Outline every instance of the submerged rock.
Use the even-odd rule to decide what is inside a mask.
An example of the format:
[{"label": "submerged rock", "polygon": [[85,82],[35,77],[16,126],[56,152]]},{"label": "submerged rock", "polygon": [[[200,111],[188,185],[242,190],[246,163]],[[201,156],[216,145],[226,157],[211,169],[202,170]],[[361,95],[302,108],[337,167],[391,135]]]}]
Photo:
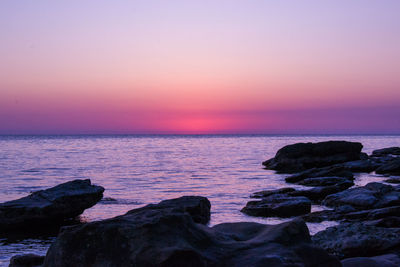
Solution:
[{"label": "submerged rock", "polygon": [[329,142],[311,143],[299,143],[286,146],[278,150],[274,158],[273,158],[262,163],[266,168],[288,173],[299,172],[307,169],[323,167],[345,162],[359,160],[363,157],[361,152],[362,144],[353,142],[341,141],[327,141]]},{"label": "submerged rock", "polygon": [[45,256],[41,256],[34,254],[21,254],[23,255],[19,255],[13,256],[10,260],[10,262],[9,267],[37,267],[42,266]]},{"label": "submerged rock", "polygon": [[328,253],[336,255],[340,258],[357,257],[366,257],[384,254],[394,252],[399,252],[400,245],[400,241],[399,237],[400,233],[400,229],[396,228],[385,228],[366,225],[362,223],[347,223],[332,227],[331,227],[314,235],[312,239],[315,244],[325,249]]},{"label": "submerged rock", "polygon": [[307,227],[303,221],[297,220],[277,225],[266,225],[255,223],[226,223],[210,227],[195,222],[196,218],[203,217],[203,208],[209,207],[207,199],[199,197],[186,197],[184,202],[182,199],[174,200],[133,210],[124,215],[110,219],[77,226],[63,228],[56,240],[51,246],[46,256],[44,266],[164,266],[340,266],[340,262],[312,244]]},{"label": "submerged rock", "polygon": [[31,232],[32,229],[39,228],[45,229],[50,226],[55,225],[62,224],[64,220],[76,217],[81,214],[84,210],[93,206],[102,198],[104,187],[92,185],[90,180],[76,180],[61,184],[46,190],[37,191],[26,197],[0,204],[0,232],[7,232],[15,230]]},{"label": "submerged rock", "polygon": [[265,217],[289,217],[302,215],[311,212],[311,202],[308,198],[301,196],[290,196],[286,194],[274,194],[263,198],[259,201],[251,201],[246,204],[246,206],[240,211],[248,215],[254,216]]}]

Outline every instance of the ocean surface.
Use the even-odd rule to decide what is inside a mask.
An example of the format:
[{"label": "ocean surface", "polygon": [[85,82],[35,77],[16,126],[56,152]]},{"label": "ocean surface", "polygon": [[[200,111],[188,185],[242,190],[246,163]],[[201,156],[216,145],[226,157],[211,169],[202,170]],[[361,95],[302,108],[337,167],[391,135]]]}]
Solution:
[{"label": "ocean surface", "polygon": [[[364,145],[363,152],[370,153],[375,149],[393,146],[400,146],[400,136],[371,135],[223,135],[159,136],[155,135],[134,136],[0,136],[0,203],[25,196],[34,191],[47,188],[74,179],[91,179],[92,183],[105,187],[104,199],[91,209],[86,210],[81,219],[87,221],[93,221],[120,215],[131,209],[166,199],[187,195],[199,195],[208,197],[212,205],[211,225],[225,222],[252,221],[269,224],[275,224],[286,220],[275,218],[257,218],[244,215],[240,211],[249,200],[249,196],[252,192],[289,186],[284,181],[285,175],[280,175],[262,168],[261,162],[274,156],[277,150],[283,146],[299,142],[314,142],[330,140],[343,140],[360,142]],[[54,238],[16,239],[11,240],[0,236],[0,266],[7,266],[10,257],[16,254],[33,253],[44,255]],[[383,178],[372,173],[356,175],[356,185],[363,185],[371,181],[382,181]],[[336,223],[326,222],[322,224],[308,224],[311,234]],[[313,210],[325,209],[321,206],[313,206]]]}]

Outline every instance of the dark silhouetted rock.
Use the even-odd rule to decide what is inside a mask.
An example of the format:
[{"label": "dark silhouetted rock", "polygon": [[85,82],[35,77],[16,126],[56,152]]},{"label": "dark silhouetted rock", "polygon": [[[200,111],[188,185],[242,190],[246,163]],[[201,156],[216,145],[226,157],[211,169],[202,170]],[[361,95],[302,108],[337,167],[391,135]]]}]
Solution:
[{"label": "dark silhouetted rock", "polygon": [[323,250],[314,246],[311,241],[307,227],[303,221],[297,220],[277,225],[266,225],[254,223],[228,223],[217,225],[211,228],[205,225],[196,223],[193,219],[201,217],[204,212],[196,207],[208,207],[207,201],[198,197],[186,197],[184,201],[178,199],[133,210],[124,215],[110,219],[77,226],[63,228],[56,240],[51,246],[46,256],[44,266],[57,266],[61,267],[72,266],[183,266],[331,266],[340,266],[340,262],[334,257],[329,255]]},{"label": "dark silhouetted rock", "polygon": [[278,150],[274,158],[262,163],[266,168],[276,170],[280,172],[290,173],[297,172],[317,167],[323,167],[350,161],[360,160],[361,154],[362,144],[360,143],[341,141],[327,141],[329,142],[311,143],[299,143],[286,146]]},{"label": "dark silhouetted rock", "polygon": [[45,256],[41,256],[34,254],[22,254],[24,255],[19,255],[13,256],[10,260],[10,262],[9,267],[37,267],[42,266]]},{"label": "dark silhouetted rock", "polygon": [[381,166],[381,163],[380,163],[375,160],[369,159],[365,159],[367,160],[363,160],[351,161],[339,164],[336,166],[341,166],[345,168],[346,170],[354,172],[367,172],[367,173],[371,172],[375,170]]},{"label": "dark silhouetted rock", "polygon": [[341,166],[330,166],[332,167],[319,168],[315,168],[304,171],[290,176],[285,178],[285,181],[289,183],[296,183],[309,178],[333,177],[343,177],[352,180],[354,177],[353,173],[350,171]]},{"label": "dark silhouetted rock", "polygon": [[331,207],[335,207],[343,205],[350,205],[356,208],[361,210],[377,208],[381,208],[400,205],[400,191],[396,188],[392,186],[374,182],[366,185],[367,186],[353,188],[334,194],[327,196],[323,202],[324,205]]},{"label": "dark silhouetted rock", "polygon": [[400,147],[388,147],[390,148],[386,148],[375,150],[372,152],[372,156],[379,157],[387,155],[400,155]]},{"label": "dark silhouetted rock", "polygon": [[345,259],[341,261],[343,267],[396,267],[400,266],[400,258],[398,255],[394,254],[384,254],[386,255],[382,255],[373,257],[358,257]]},{"label": "dark silhouetted rock", "polygon": [[103,187],[92,185],[90,180],[76,180],[58,185],[52,188],[35,192],[28,196],[20,199],[7,202],[0,204],[0,232],[6,232],[16,230],[21,231],[24,229],[30,231],[35,228],[45,228],[51,225],[61,224],[64,220],[75,217],[81,214],[84,210],[93,206],[102,198],[104,189]]},{"label": "dark silhouetted rock", "polygon": [[352,182],[352,180],[347,178],[341,177],[317,177],[315,178],[307,178],[298,182],[299,185],[310,186],[329,186],[344,182],[348,182],[348,181]]},{"label": "dark silhouetted rock", "polygon": [[289,217],[301,215],[311,212],[311,202],[308,198],[300,196],[290,196],[286,194],[274,194],[261,199],[260,201],[249,201],[246,205],[241,211],[247,215],[263,217]]},{"label": "dark silhouetted rock", "polygon": [[273,190],[268,190],[256,192],[250,195],[252,196],[249,197],[254,198],[263,198],[267,197],[271,195],[280,194],[284,194],[295,191],[295,189],[291,188],[283,188],[279,189]]},{"label": "dark silhouetted rock", "polygon": [[343,182],[328,186],[321,186],[306,190],[297,190],[288,194],[291,196],[304,196],[310,199],[311,200],[316,201],[323,200],[326,196],[340,192],[347,189],[355,184],[353,182],[348,180]]},{"label": "dark silhouetted rock", "polygon": [[398,175],[400,175],[400,158],[398,158],[384,164],[377,169],[376,170],[375,172],[379,174]]},{"label": "dark silhouetted rock", "polygon": [[400,178],[391,178],[384,180],[384,182],[395,184],[400,184]]},{"label": "dark silhouetted rock", "polygon": [[327,228],[326,230],[319,232],[312,237],[313,243],[325,249],[329,253],[338,256],[339,258],[360,257],[365,257],[379,255],[393,252],[394,251],[398,251],[400,247],[400,237],[399,239],[400,229],[396,228],[388,228],[369,226],[362,223],[347,223],[336,226]]}]

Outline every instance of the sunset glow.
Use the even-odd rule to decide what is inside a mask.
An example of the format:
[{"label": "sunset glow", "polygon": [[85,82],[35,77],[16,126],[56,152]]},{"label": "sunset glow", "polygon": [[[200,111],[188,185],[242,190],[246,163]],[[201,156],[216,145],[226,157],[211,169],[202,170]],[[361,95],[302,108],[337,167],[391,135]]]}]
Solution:
[{"label": "sunset glow", "polygon": [[399,1],[314,1],[296,2],[248,1],[89,1],[5,1],[1,3],[0,16],[0,134],[134,133],[400,133],[400,32]]}]

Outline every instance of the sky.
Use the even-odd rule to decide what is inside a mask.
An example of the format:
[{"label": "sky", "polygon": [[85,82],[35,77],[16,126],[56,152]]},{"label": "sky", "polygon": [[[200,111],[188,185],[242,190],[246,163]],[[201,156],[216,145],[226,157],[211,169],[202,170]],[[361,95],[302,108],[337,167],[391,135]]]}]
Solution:
[{"label": "sky", "polygon": [[176,134],[223,133],[400,133],[400,1],[395,0],[259,1],[216,0],[190,1],[161,0],[125,1],[82,0],[56,1],[2,0],[0,6],[0,134],[61,134],[172,133]]}]

